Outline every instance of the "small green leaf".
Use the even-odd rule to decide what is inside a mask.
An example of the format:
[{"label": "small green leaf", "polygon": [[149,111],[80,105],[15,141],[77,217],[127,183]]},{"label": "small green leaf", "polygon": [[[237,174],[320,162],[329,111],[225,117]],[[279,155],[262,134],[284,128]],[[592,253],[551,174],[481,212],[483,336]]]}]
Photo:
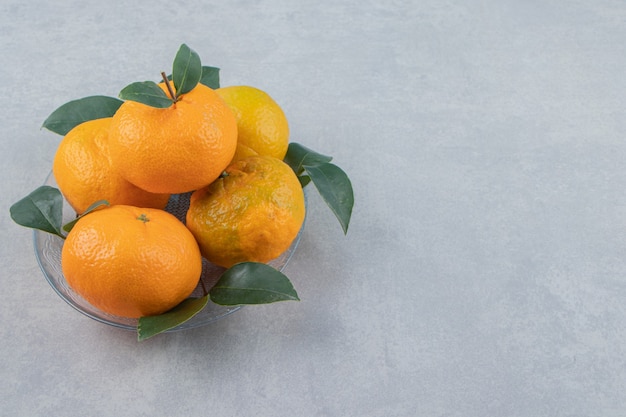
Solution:
[{"label": "small green leaf", "polygon": [[351,183],[347,175],[337,166],[329,163],[332,159],[332,157],[318,153],[298,143],[290,142],[284,162],[288,164],[297,175],[302,187],[305,187],[309,182],[313,182],[318,191],[341,224],[344,233],[347,233],[348,228],[354,203],[353,191]]},{"label": "small green leaf", "polygon": [[171,310],[160,315],[153,316],[141,317],[138,321],[137,333],[139,341],[142,341],[173,328],[188,321],[203,309],[207,304],[209,299],[208,295],[200,298],[189,298],[185,300]]},{"label": "small green leaf", "polygon": [[173,67],[172,76],[177,96],[184,94],[192,90],[197,85],[201,78],[202,74],[202,70],[201,61],[199,55],[185,44],[182,44],[179,49],[174,60]]},{"label": "small green leaf", "polygon": [[328,163],[312,166],[305,165],[304,169],[319,192],[322,197],[338,219],[342,227],[345,235],[347,232],[354,202],[353,191],[351,183],[345,172],[335,165]]},{"label": "small green leaf", "polygon": [[200,83],[213,89],[217,89],[221,87],[220,86],[219,73],[220,69],[216,67],[204,66],[202,68],[202,75],[200,79]]},{"label": "small green leaf", "polygon": [[135,101],[156,108],[169,108],[173,103],[173,99],[168,96],[155,82],[149,81],[142,82],[136,82],[129,85],[122,89],[119,95],[120,99]]},{"label": "small green leaf", "polygon": [[86,121],[113,116],[123,102],[116,98],[104,96],[91,96],[71,101],[62,105],[50,114],[43,124],[42,127],[61,135],[65,135],[74,127]]},{"label": "small green leaf", "polygon": [[41,186],[27,196],[17,202],[10,207],[11,218],[19,225],[44,231],[65,238],[61,231],[63,198],[61,193],[58,189],[48,186]]},{"label": "small green leaf", "polygon": [[332,157],[320,154],[298,143],[292,142],[288,144],[288,150],[284,160],[293,170],[299,176],[304,170],[303,165],[314,166],[332,161]]},{"label": "small green leaf", "polygon": [[266,264],[254,262],[244,262],[235,265],[226,270],[209,292],[209,296],[214,303],[222,305],[261,304],[290,300],[299,300],[298,295],[287,277],[277,270]]},{"label": "small green leaf", "polygon": [[308,175],[301,175],[297,177],[302,187],[303,188],[310,183],[311,179]]},{"label": "small green leaf", "polygon": [[90,213],[100,206],[105,205],[109,206],[111,204],[106,200],[99,200],[88,207],[82,214],[78,216],[73,220],[67,223],[63,226],[63,230],[69,233],[74,226],[78,221],[80,219],[86,215]]}]

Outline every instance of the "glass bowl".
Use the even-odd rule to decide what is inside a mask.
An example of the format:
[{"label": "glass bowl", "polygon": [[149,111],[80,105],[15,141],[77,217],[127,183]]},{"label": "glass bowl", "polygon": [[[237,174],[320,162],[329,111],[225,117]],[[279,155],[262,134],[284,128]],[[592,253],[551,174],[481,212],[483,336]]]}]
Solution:
[{"label": "glass bowl", "polygon": [[[55,235],[34,229],[34,247],[37,260],[46,279],[58,295],[72,307],[81,313],[99,322],[123,329],[137,331],[138,320],[109,314],[94,307],[73,290],[67,283],[61,269],[61,252],[64,240]],[[196,315],[184,323],[167,331],[168,332],[190,329],[208,324],[231,314],[239,310],[242,306],[224,306],[213,303],[209,300],[208,304]],[[204,295],[202,287],[210,288],[216,283],[224,269],[213,264],[203,258],[203,269],[200,282],[190,297],[200,297]],[[165,210],[183,221],[189,204],[190,193],[172,195]],[[298,246],[304,227],[304,223],[300,232],[286,251],[268,264],[281,272],[286,266]],[[64,199],[63,210],[63,224],[75,219],[76,213]],[[51,173],[46,180],[44,184],[58,188],[54,177]]]}]

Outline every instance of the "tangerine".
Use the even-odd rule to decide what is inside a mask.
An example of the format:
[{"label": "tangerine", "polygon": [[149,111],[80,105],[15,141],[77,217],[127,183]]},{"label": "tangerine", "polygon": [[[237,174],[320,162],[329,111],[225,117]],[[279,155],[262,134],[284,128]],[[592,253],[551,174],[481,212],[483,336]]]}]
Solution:
[{"label": "tangerine", "polygon": [[253,155],[262,155],[271,156],[282,160],[287,152],[289,137],[289,127],[287,119],[282,109],[270,95],[260,89],[249,86],[228,86],[215,90],[229,106],[235,115],[238,129],[237,149],[233,160],[241,159]]},{"label": "tangerine", "polygon": [[58,147],[54,157],[52,170],[58,186],[63,195],[70,205],[78,214],[82,214],[92,203],[103,199],[108,201],[111,205],[122,204],[164,209],[171,195],[151,193],[139,188],[126,180],[113,168],[110,155],[109,138],[109,130],[112,118],[108,117],[85,122],[78,125],[65,135]]},{"label": "tangerine", "polygon": [[202,260],[198,245],[189,230],[174,216],[162,210],[118,205],[94,211],[79,219],[68,235],[62,248],[61,261],[62,271],[70,287],[95,307],[105,312],[118,316],[134,318],[164,313],[177,305],[190,295],[198,284],[202,269]]},{"label": "tangerine", "polygon": [[225,170],[225,174],[209,186],[194,192],[191,196],[189,209],[186,216],[186,224],[198,242],[203,256],[213,263],[226,268],[243,261],[267,262],[277,257],[289,248],[302,226],[305,216],[305,204],[303,191],[299,181],[290,167],[279,159],[267,156],[252,156],[235,162]]},{"label": "tangerine", "polygon": [[[237,133],[237,124],[233,113],[220,97],[211,88],[199,83],[193,90],[178,97],[178,101],[168,108],[157,108],[133,101],[125,101],[113,116],[110,133],[112,161],[123,177],[140,188],[155,193],[182,193],[192,191],[208,185],[218,177],[230,162],[236,149]],[[161,82],[160,87],[167,92],[165,84]]]}]

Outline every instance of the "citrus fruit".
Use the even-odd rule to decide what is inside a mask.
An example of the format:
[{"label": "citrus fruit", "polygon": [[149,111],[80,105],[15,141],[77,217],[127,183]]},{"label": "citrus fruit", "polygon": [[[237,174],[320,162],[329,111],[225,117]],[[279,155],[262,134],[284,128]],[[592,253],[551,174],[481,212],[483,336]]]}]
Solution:
[{"label": "citrus fruit", "polygon": [[111,162],[109,144],[109,129],[112,118],[102,118],[81,123],[68,132],[61,141],[57,149],[53,162],[53,174],[60,190],[70,205],[80,215],[94,202],[105,199],[111,204],[123,204],[157,208],[164,208],[168,202],[169,194],[156,194],[145,191],[125,180],[113,167]]},{"label": "citrus fruit", "polygon": [[297,177],[288,165],[276,158],[264,156],[252,156],[235,162],[226,169],[225,174],[209,186],[195,192],[191,196],[189,209],[186,216],[186,224],[198,241],[202,254],[211,262],[227,268],[242,261],[266,262],[276,258],[289,247],[297,235],[303,223],[305,215],[305,206],[303,190]]},{"label": "citrus fruit", "polygon": [[[133,101],[125,101],[115,113],[111,124],[110,137],[111,154],[114,165],[126,179],[140,188],[156,193],[182,193],[195,190],[209,184],[219,176],[230,162],[236,149],[237,127],[233,113],[220,97],[209,87],[199,84],[193,90],[180,96],[178,101],[168,108],[157,108]],[[166,92],[166,86],[161,82],[160,87]]]},{"label": "citrus fruit", "polygon": [[133,318],[160,314],[174,307],[190,295],[197,285],[202,271],[202,260],[198,246],[192,234],[177,218],[163,210],[117,205],[94,211],[79,219],[68,235],[62,248],[61,261],[62,271],[70,287],[96,308],[113,315]]},{"label": "citrus fruit", "polygon": [[257,88],[249,86],[229,86],[215,90],[224,100],[233,111],[237,120],[238,133],[237,150],[233,160],[241,159],[255,154],[271,156],[282,160],[287,152],[289,137],[289,128],[287,119],[281,107],[265,92]]}]

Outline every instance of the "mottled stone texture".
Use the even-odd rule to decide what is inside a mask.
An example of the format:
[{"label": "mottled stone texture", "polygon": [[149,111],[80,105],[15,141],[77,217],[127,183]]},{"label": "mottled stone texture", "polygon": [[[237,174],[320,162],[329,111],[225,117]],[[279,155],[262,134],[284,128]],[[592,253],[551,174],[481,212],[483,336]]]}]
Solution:
[{"label": "mottled stone texture", "polygon": [[[3,1],[0,5],[0,78],[4,83],[0,137],[1,237],[0,322],[0,416],[318,416],[539,417],[624,416],[626,409],[626,3],[621,1],[407,0],[122,1]],[[158,80],[183,42],[199,52],[204,64],[221,67],[222,85],[249,84],[265,90],[283,106],[291,124],[292,139],[331,156],[352,178],[357,202],[347,237],[321,199],[311,192],[307,225],[301,244],[286,271],[303,301],[246,308],[208,327],[156,337],[138,344],[135,334],[97,323],[73,310],[54,293],[40,272],[33,251],[31,232],[11,223],[9,205],[42,183],[49,171],[59,137],[39,127],[52,110],[70,100],[97,94],[114,96],[131,81]]]}]

